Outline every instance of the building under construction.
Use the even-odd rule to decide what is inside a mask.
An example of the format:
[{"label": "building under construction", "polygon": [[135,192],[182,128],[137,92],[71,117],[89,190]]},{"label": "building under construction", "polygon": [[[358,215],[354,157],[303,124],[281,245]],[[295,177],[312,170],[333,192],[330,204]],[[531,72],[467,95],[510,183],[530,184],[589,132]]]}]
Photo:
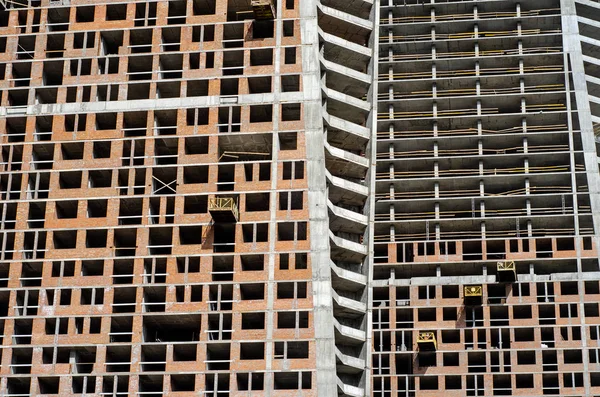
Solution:
[{"label": "building under construction", "polygon": [[600,122],[600,3],[595,0],[152,0],[0,0],[0,396],[241,396],[382,397],[545,396],[600,397],[600,178],[595,136]]}]

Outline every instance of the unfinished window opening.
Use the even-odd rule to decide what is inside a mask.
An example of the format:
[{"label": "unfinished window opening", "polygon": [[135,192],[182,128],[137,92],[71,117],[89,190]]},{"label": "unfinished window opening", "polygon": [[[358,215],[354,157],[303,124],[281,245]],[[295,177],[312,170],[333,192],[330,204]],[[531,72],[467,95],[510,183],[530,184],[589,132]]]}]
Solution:
[{"label": "unfinished window opening", "polygon": [[260,163],[259,166],[259,181],[267,181],[271,179],[271,164],[269,163]]},{"label": "unfinished window opening", "polygon": [[177,362],[186,361],[196,361],[197,357],[197,344],[173,344],[173,361]]},{"label": "unfinished window opening", "polygon": [[186,8],[187,4],[186,1],[180,0],[175,1],[169,1],[167,21],[168,24],[185,24],[186,20]]},{"label": "unfinished window opening", "polygon": [[[577,304],[560,304],[559,307],[559,313],[561,318],[574,318],[578,317],[578,311]],[[552,313],[548,307],[547,314],[547,318],[551,318],[549,317],[554,314],[554,309],[552,306]]]},{"label": "unfinished window opening", "polygon": [[82,269],[81,271],[83,276],[102,276],[104,268],[104,260],[100,259],[94,260],[82,260]]},{"label": "unfinished window opening", "polygon": [[121,20],[125,20],[127,16],[127,4],[108,4],[106,7],[106,20],[109,21]]},{"label": "unfinished window opening", "polygon": [[95,200],[88,200],[87,205],[87,216],[90,218],[102,218],[106,217],[107,213],[107,207],[108,199],[97,199]]},{"label": "unfinished window opening", "polygon": [[183,173],[184,179],[184,184],[208,183],[209,170],[209,166],[186,166]]},{"label": "unfinished window opening", "polygon": [[512,395],[512,390],[511,375],[493,375],[493,395]]},{"label": "unfinished window opening", "polygon": [[223,53],[223,63],[222,72],[224,76],[239,75],[243,74],[244,64],[244,51],[227,51]]},{"label": "unfinished window opening", "polygon": [[241,124],[240,125],[241,117],[241,109],[238,105],[233,107],[220,107],[218,111],[218,122],[219,132],[223,133],[226,132],[239,132]]},{"label": "unfinished window opening", "polygon": [[600,294],[600,283],[597,281],[585,281],[584,284],[585,294]]},{"label": "unfinished window opening", "polygon": [[206,362],[208,370],[229,370],[230,362],[230,344],[219,343],[217,344],[206,344],[207,358]]},{"label": "unfinished window opening", "polygon": [[156,165],[163,165],[176,164],[179,150],[178,149],[179,140],[176,138],[155,138],[154,141],[154,159]]},{"label": "unfinished window opening", "polygon": [[281,76],[281,86],[282,92],[296,92],[300,91],[300,76],[298,75],[285,75]]},{"label": "unfinished window opening", "polygon": [[56,261],[52,263],[52,277],[74,277],[74,269],[75,261]]},{"label": "unfinished window opening", "polygon": [[29,100],[29,90],[12,90],[8,92],[8,101],[10,106],[25,106],[28,104]]},{"label": "unfinished window opening", "polygon": [[86,248],[105,248],[107,244],[107,237],[108,233],[107,229],[95,229],[91,230],[86,230]]},{"label": "unfinished window opening", "polygon": [[284,253],[280,254],[279,255],[279,266],[280,270],[288,270],[289,268],[289,260],[290,254]]},{"label": "unfinished window opening", "polygon": [[264,342],[250,342],[248,343],[240,343],[240,360],[264,360],[265,346]]},{"label": "unfinished window opening", "polygon": [[116,129],[117,113],[96,113],[96,130],[112,130]]},{"label": "unfinished window opening", "polygon": [[230,96],[238,95],[239,91],[239,78],[225,78],[220,80],[220,95],[225,95],[223,96],[232,95]]},{"label": "unfinished window opening", "polygon": [[278,134],[279,142],[279,146],[280,150],[297,150],[298,136],[298,132],[280,132]]},{"label": "unfinished window opening", "polygon": [[151,80],[152,78],[153,60],[151,56],[136,56],[129,59],[127,73],[129,81],[144,80]]},{"label": "unfinished window opening", "polygon": [[563,373],[563,383],[565,387],[573,388],[576,387],[583,387],[583,373]]},{"label": "unfinished window opening", "polygon": [[296,62],[296,48],[294,47],[286,47],[284,51],[284,60],[285,64],[295,64]]},{"label": "unfinished window opening", "polygon": [[567,364],[575,364],[582,363],[583,358],[582,351],[583,350],[564,350],[563,353],[564,359],[564,363]]},{"label": "unfinished window opening", "polygon": [[250,51],[250,66],[256,66],[273,65],[273,48],[267,48],[265,49],[254,49]]},{"label": "unfinished window opening", "polygon": [[59,173],[59,185],[61,189],[72,189],[81,188],[82,172],[80,171],[66,171]]},{"label": "unfinished window opening", "polygon": [[436,296],[435,291],[435,286],[419,286],[418,289],[418,298],[421,299],[435,299]]},{"label": "unfinished window opening", "polygon": [[[162,28],[161,32],[162,38],[161,47],[163,51],[167,52],[176,51],[180,51],[181,41],[181,27],[171,27],[169,28]],[[173,1],[170,1],[169,4],[173,4]]]},{"label": "unfinished window opening", "polygon": [[523,350],[521,351],[517,351],[517,364],[520,365],[532,365],[536,364],[536,362],[535,351]]},{"label": "unfinished window opening", "polygon": [[528,283],[517,283],[513,289],[513,296],[517,297],[520,296],[527,297],[525,296],[530,296],[530,284]]},{"label": "unfinished window opening", "polygon": [[264,290],[265,285],[262,283],[247,283],[243,284],[240,284],[240,294],[241,300],[264,300],[264,294],[265,288]]},{"label": "unfinished window opening", "polygon": [[[438,390],[438,376],[424,376],[419,378],[419,382],[420,390]],[[436,363],[430,364],[429,361],[423,364],[429,364],[427,365],[422,365],[420,361],[424,361],[425,356],[431,356],[435,357],[435,353],[428,353],[427,355],[419,354],[419,364],[421,367],[434,366]]]},{"label": "unfinished window opening", "polygon": [[289,312],[277,312],[277,327],[282,329],[291,328],[308,328],[309,324],[309,316],[307,311],[302,311],[296,312],[293,311]]},{"label": "unfinished window opening", "polygon": [[252,36],[254,39],[263,38],[274,38],[274,20],[254,20],[252,26]]},{"label": "unfinished window opening", "polygon": [[245,28],[243,23],[230,23],[223,26],[223,40],[224,48],[236,48],[243,47],[244,36],[245,32]]},{"label": "unfinished window opening", "polygon": [[303,208],[303,192],[279,192],[279,210],[299,210]]},{"label": "unfinished window opening", "polygon": [[250,108],[250,123],[271,122],[272,120],[272,105],[251,105]]},{"label": "unfinished window opening", "polygon": [[518,306],[513,306],[513,317],[516,319],[528,319],[532,318],[532,309],[531,305],[522,305]]},{"label": "unfinished window opening", "polygon": [[235,186],[235,165],[231,164],[231,165],[220,164],[218,167],[217,184],[217,191],[233,191]]},{"label": "unfinished window opening", "polygon": [[124,287],[114,288],[113,301],[113,313],[131,313],[135,312],[136,302],[136,292],[135,288]]},{"label": "unfinished window opening", "polygon": [[[21,395],[26,396],[30,395],[31,381],[31,377],[7,377],[6,386],[7,391],[9,395]],[[25,367],[20,368],[15,366],[14,373],[25,373],[26,370]],[[20,360],[16,358],[12,360],[14,364],[20,364]],[[31,361],[27,362],[31,364]]]},{"label": "unfinished window opening", "polygon": [[186,196],[184,199],[184,214],[192,214],[207,213],[208,196]]},{"label": "unfinished window opening", "polygon": [[245,195],[246,201],[245,205],[246,207],[246,211],[250,212],[263,211],[268,211],[270,204],[270,193],[249,193]]},{"label": "unfinished window opening", "polygon": [[119,225],[127,225],[142,224],[142,211],[143,211],[141,199],[121,199],[119,202]]},{"label": "unfinished window opening", "polygon": [[301,107],[299,103],[294,103],[290,104],[281,104],[281,121],[296,121],[301,119]]},{"label": "unfinished window opening", "polygon": [[264,373],[237,373],[236,378],[238,390],[242,391],[246,391],[250,390],[255,391],[260,390],[264,390]]},{"label": "unfinished window opening", "polygon": [[286,37],[293,37],[294,35],[294,20],[286,20],[284,21],[283,22],[283,36]]},{"label": "unfinished window opening", "polygon": [[215,64],[215,56],[214,52],[206,52],[205,55],[206,56],[205,61],[205,67],[206,69],[210,69],[214,68]]},{"label": "unfinished window opening", "polygon": [[[209,108],[193,108],[187,110],[187,116],[186,118],[188,126],[201,125],[208,125],[209,121]],[[208,137],[190,137],[195,138],[190,141],[198,144],[208,144]],[[204,148],[205,152],[208,153],[208,148]],[[188,153],[191,154],[201,154],[199,153]],[[198,138],[201,141],[197,141]]]},{"label": "unfinished window opening", "polygon": [[104,300],[104,288],[81,288],[80,305],[102,305]]},{"label": "unfinished window opening", "polygon": [[102,188],[111,187],[112,183],[112,170],[90,170],[88,176],[88,188]]},{"label": "unfinished window opening", "polygon": [[[278,235],[278,241],[294,241],[295,239],[295,227],[296,223],[292,222],[282,222],[277,224],[278,228],[277,227]],[[300,240],[300,238],[297,239]]]},{"label": "unfinished window opening", "polygon": [[41,394],[59,394],[59,383],[60,377],[56,376],[57,377],[39,377],[37,378],[39,390]]},{"label": "unfinished window opening", "polygon": [[110,141],[97,141],[93,142],[93,150],[92,154],[94,159],[110,158],[112,142]]},{"label": "unfinished window opening", "polygon": [[214,252],[233,252],[235,247],[235,229],[234,225],[228,224],[217,223],[212,227],[214,228],[213,247]]},{"label": "unfinished window opening", "polygon": [[[152,46],[153,37],[154,29],[135,29],[130,31],[129,48],[132,54],[141,53],[147,53],[151,52]],[[138,59],[140,57],[130,57],[130,62]],[[156,3],[151,3],[151,6],[156,6]],[[140,3],[136,4],[139,5]]]},{"label": "unfinished window opening", "polygon": [[72,290],[70,289],[60,289],[59,305],[64,306],[70,305],[71,303],[72,294]]},{"label": "unfinished window opening", "polygon": [[515,338],[515,342],[533,342],[534,340],[534,329],[532,328],[515,328],[514,333]]},{"label": "unfinished window opening", "polygon": [[442,288],[442,298],[445,299],[454,299],[459,298],[459,286],[457,285],[443,285]]},{"label": "unfinished window opening", "polygon": [[56,215],[58,219],[68,219],[77,218],[78,204],[78,200],[69,200],[65,201],[55,201],[56,211]]},{"label": "unfinished window opening", "polygon": [[575,249],[575,242],[574,238],[558,238],[556,239],[557,245],[557,250],[560,251],[574,251]]},{"label": "unfinished window opening", "polygon": [[450,343],[448,344],[456,343],[460,343],[461,338],[460,337],[460,330],[442,330],[441,333],[442,338],[442,343]]},{"label": "unfinished window opening", "polygon": [[[100,33],[100,37],[101,51],[100,55],[119,55],[119,49],[123,46],[124,40],[124,34],[122,30],[105,30]],[[118,73],[118,68],[119,58],[118,56],[108,57],[108,72],[106,69],[102,69],[104,73]]]},{"label": "unfinished window opening", "polygon": [[261,329],[265,328],[265,312],[253,312],[251,313],[242,313],[241,323],[242,327],[242,330]]},{"label": "unfinished window opening", "polygon": [[193,0],[193,15],[211,15],[215,14],[216,10],[216,0]]},{"label": "unfinished window opening", "polygon": [[190,288],[190,302],[201,302],[203,299],[203,286],[201,285],[192,285]]},{"label": "unfinished window opening", "polygon": [[94,22],[95,6],[77,6],[79,7],[75,7],[76,11],[76,22]]},{"label": "unfinished window opening", "polygon": [[422,309],[418,309],[418,321],[436,321],[436,309],[434,308],[420,308]]},{"label": "unfinished window opening", "polygon": [[550,239],[536,239],[535,241],[536,253],[536,258],[551,258],[553,255],[552,244],[552,240]]},{"label": "unfinished window opening", "polygon": [[295,256],[295,269],[298,270],[302,270],[307,269],[307,263],[308,257],[307,253],[296,253]]},{"label": "unfinished window opening", "polygon": [[53,232],[53,241],[55,249],[72,249],[76,247],[77,234],[77,230],[57,230]]},{"label": "unfinished window opening", "polygon": [[[161,82],[157,83],[156,98],[173,98],[180,97],[181,86],[181,82],[177,81],[171,81],[169,82]],[[165,74],[167,73],[162,73]],[[168,77],[163,77],[166,78]]]},{"label": "unfinished window opening", "polygon": [[93,48],[95,41],[95,32],[90,31],[86,32],[82,32],[74,34],[73,48],[76,49]]},{"label": "unfinished window opening", "polygon": [[150,84],[146,83],[140,84],[127,84],[127,100],[132,100],[149,99],[150,95]]},{"label": "unfinished window opening", "polygon": [[241,265],[242,271],[264,271],[264,254],[253,254],[251,255],[241,255],[240,259],[241,261]]},{"label": "unfinished window opening", "polygon": [[180,242],[182,245],[201,244],[202,242],[202,226],[179,226],[179,232]]},{"label": "unfinished window opening", "polygon": [[566,282],[562,282],[560,283],[561,293],[563,295],[578,295],[579,291],[578,290],[578,286],[576,281],[570,281]]},{"label": "unfinished window opening", "polygon": [[446,307],[448,308],[443,308],[443,320],[446,321],[456,321],[457,319],[457,309],[454,307]]},{"label": "unfinished window opening", "polygon": [[200,69],[200,53],[190,53],[189,56],[189,69],[194,70]]},{"label": "unfinished window opening", "polygon": [[166,292],[166,287],[153,287],[151,288],[144,288],[142,306],[143,304],[143,312],[165,312]]},{"label": "unfinished window opening", "polygon": [[124,260],[115,259],[113,263],[113,284],[131,284],[133,281],[133,260],[128,259]]},{"label": "unfinished window opening", "polygon": [[173,227],[155,227],[150,229],[149,236],[149,241],[148,248],[151,255],[166,255],[171,254],[172,247],[173,245],[172,241]]},{"label": "unfinished window opening", "polygon": [[515,384],[517,389],[522,388],[533,388],[534,386],[534,381],[533,374],[517,374],[516,377],[516,382]]},{"label": "unfinished window opening", "polygon": [[277,284],[277,298],[280,299],[294,299],[295,293],[295,287],[296,283],[292,282],[281,282]]},{"label": "unfinished window opening", "polygon": [[[64,72],[63,74],[64,66],[64,61],[48,61],[43,63],[43,79],[44,85],[61,85],[63,82]],[[91,66],[91,59],[81,59],[83,71],[90,75],[89,71]]]},{"label": "unfinished window opening", "polygon": [[309,342],[298,342],[286,341],[284,342],[275,342],[275,348],[274,359],[305,359],[309,357]]},{"label": "unfinished window opening", "polygon": [[282,180],[304,179],[304,161],[296,161],[294,162],[283,162],[282,169],[283,167]]},{"label": "unfinished window opening", "polygon": [[173,374],[170,376],[171,382],[171,390],[174,392],[192,392],[195,390],[195,386],[196,374],[179,374],[177,375]]},{"label": "unfinished window opening", "polygon": [[177,267],[179,273],[198,273],[200,270],[200,256],[194,256],[192,257],[177,257]]},{"label": "unfinished window opening", "polygon": [[233,256],[220,255],[213,257],[212,272],[212,281],[232,281],[234,273],[234,260]]},{"label": "unfinished window opening", "polygon": [[209,149],[209,137],[186,137],[185,140],[185,154],[189,155],[202,154],[207,154]]},{"label": "unfinished window opening", "polygon": [[267,76],[265,77],[248,77],[248,81],[249,93],[252,94],[264,93],[268,93],[272,92],[272,77]]},{"label": "unfinished window opening", "polygon": [[187,96],[189,97],[208,96],[208,80],[187,80]]},{"label": "unfinished window opening", "polygon": [[443,363],[443,366],[459,366],[459,353],[443,353],[442,359]]}]

